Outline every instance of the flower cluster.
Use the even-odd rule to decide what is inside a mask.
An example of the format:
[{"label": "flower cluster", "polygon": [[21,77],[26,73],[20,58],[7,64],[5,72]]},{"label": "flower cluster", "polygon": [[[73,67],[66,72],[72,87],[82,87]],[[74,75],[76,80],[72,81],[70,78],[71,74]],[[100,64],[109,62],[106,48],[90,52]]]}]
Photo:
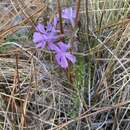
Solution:
[{"label": "flower cluster", "polygon": [[[76,60],[75,56],[70,53],[69,49],[71,48],[70,44],[68,44],[64,42],[59,41],[60,38],[65,37],[65,35],[58,33],[60,32],[57,28],[58,22],[58,18],[59,17],[55,16],[52,23],[49,22],[46,26],[44,24],[38,23],[36,27],[35,26],[36,31],[33,35],[33,41],[35,44],[36,48],[48,48],[50,50],[55,52],[55,58],[57,62],[62,68],[66,69],[69,65],[69,61],[74,64],[76,61]],[[76,15],[76,11],[71,8],[67,8],[63,10],[62,11],[62,16],[63,20],[68,20],[71,24],[73,28],[74,26],[74,22]]]}]

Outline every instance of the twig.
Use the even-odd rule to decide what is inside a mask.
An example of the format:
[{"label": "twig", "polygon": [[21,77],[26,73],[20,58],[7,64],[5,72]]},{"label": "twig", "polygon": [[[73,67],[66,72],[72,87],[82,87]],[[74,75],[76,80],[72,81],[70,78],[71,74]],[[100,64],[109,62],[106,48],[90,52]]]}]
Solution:
[{"label": "twig", "polygon": [[61,34],[65,34],[64,33],[62,21],[62,15],[60,3],[60,0],[57,0],[57,6],[59,17],[60,26],[60,30]]}]

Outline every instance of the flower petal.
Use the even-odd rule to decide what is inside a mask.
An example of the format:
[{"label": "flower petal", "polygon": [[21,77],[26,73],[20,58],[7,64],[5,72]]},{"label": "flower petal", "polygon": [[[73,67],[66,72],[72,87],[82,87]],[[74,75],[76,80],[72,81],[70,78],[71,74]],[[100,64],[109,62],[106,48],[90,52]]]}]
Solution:
[{"label": "flower petal", "polygon": [[48,34],[47,41],[50,43],[52,43],[56,41],[61,38],[65,37],[65,35],[63,34],[56,35],[52,34]]},{"label": "flower petal", "polygon": [[58,22],[58,19],[55,15],[53,22],[54,27],[56,27],[56,26]]},{"label": "flower petal", "polygon": [[70,8],[67,8],[62,11],[62,18],[70,20],[70,19],[74,19],[76,16],[76,10],[73,10],[71,6]]},{"label": "flower petal", "polygon": [[56,54],[55,57],[58,64],[61,65],[61,56],[58,54]]},{"label": "flower petal", "polygon": [[58,45],[60,47],[61,51],[66,52],[67,50],[70,46],[69,45],[62,42],[59,42]]},{"label": "flower petal", "polygon": [[51,32],[52,28],[53,28],[51,23],[48,23],[47,26],[47,32]]},{"label": "flower petal", "polygon": [[45,33],[45,28],[43,24],[39,23],[38,24],[36,27],[36,29],[38,32]]},{"label": "flower petal", "polygon": [[68,67],[68,63],[66,57],[63,55],[61,58],[61,67],[66,68]]},{"label": "flower petal", "polygon": [[73,64],[77,61],[76,60],[75,56],[71,54],[70,54],[68,51],[65,55],[68,60],[70,60]]},{"label": "flower petal", "polygon": [[63,55],[59,53],[58,54],[57,53],[55,57],[57,62],[61,67],[66,69],[68,66],[68,64],[67,60],[64,55]]},{"label": "flower petal", "polygon": [[44,40],[41,45],[41,48],[45,48],[46,42]]},{"label": "flower petal", "polygon": [[59,46],[54,45],[56,44],[50,43],[48,45],[48,49],[54,51],[59,52],[60,51],[58,47]]},{"label": "flower petal", "polygon": [[33,41],[34,43],[41,42],[43,39],[44,41],[43,35],[37,32],[34,32],[33,37]]},{"label": "flower petal", "polygon": [[70,8],[67,8],[63,10],[62,13],[62,18],[69,19],[70,17]]},{"label": "flower petal", "polygon": [[49,43],[55,42],[57,39],[56,35],[51,33],[47,35],[47,39]]}]

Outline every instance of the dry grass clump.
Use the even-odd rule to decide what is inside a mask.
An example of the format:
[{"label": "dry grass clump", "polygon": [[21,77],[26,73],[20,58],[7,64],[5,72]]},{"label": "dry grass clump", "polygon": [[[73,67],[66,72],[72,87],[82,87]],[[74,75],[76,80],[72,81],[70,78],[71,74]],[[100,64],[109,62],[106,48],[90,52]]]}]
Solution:
[{"label": "dry grass clump", "polygon": [[[1,110],[0,118],[1,120],[0,125],[1,123],[1,128],[8,129],[34,129],[48,129],[52,127],[57,126],[58,124],[63,122],[68,119],[66,114],[69,113],[73,106],[73,102],[72,100],[74,97],[74,92],[70,89],[64,86],[63,83],[65,83],[64,78],[57,77],[55,74],[51,74],[50,67],[48,70],[47,64],[44,63],[44,60],[40,60],[30,51],[18,50],[14,51],[12,55],[10,51],[10,53],[5,55],[1,55],[0,61],[0,86],[1,102],[0,106]],[[37,55],[41,53],[39,49],[39,51]],[[35,52],[36,54],[36,49]],[[8,56],[11,55],[10,57]]]},{"label": "dry grass clump", "polygon": [[[48,14],[52,16],[56,13],[56,7],[57,3],[51,0],[47,1],[39,0],[24,0],[26,1],[18,0],[4,0],[0,2],[0,62],[0,129],[7,130],[130,130],[130,118],[129,114],[130,92],[130,40],[129,35],[130,31],[129,8],[129,0],[89,0],[87,3],[85,0],[81,0],[80,11],[80,17],[78,29],[73,33],[77,35],[78,42],[76,41],[78,45],[78,51],[74,53],[77,57],[77,62],[74,66],[73,73],[74,82],[70,83],[67,79],[66,72],[58,67],[54,62],[52,53],[44,50],[33,48],[32,38],[32,34],[34,31],[34,27],[37,21],[45,22]],[[66,6],[76,6],[76,1],[67,1],[62,0],[62,9]]]}]

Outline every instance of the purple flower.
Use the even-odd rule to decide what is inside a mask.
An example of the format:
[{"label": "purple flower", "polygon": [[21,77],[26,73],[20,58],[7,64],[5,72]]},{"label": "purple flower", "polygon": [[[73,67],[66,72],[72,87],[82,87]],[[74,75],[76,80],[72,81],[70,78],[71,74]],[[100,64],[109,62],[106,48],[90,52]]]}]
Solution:
[{"label": "purple flower", "polygon": [[71,6],[70,8],[67,8],[62,11],[62,18],[69,20],[70,20],[71,23],[74,28],[75,21],[74,21],[76,17],[76,10],[73,10]]},{"label": "purple flower", "polygon": [[44,25],[40,24],[38,24],[36,28],[36,31],[38,32],[34,32],[33,37],[33,41],[36,45],[37,48],[42,47],[40,48],[44,48],[46,43],[46,42],[45,38],[46,39],[45,35],[41,34],[44,32],[45,32]]},{"label": "purple flower", "polygon": [[[62,68],[66,69],[69,65],[69,61],[73,63],[73,65],[76,61],[76,60],[75,56],[70,53],[68,49],[71,48],[69,44],[66,44],[62,42],[57,43],[59,39],[59,38],[67,36],[69,34],[65,35],[67,34],[60,34],[59,35],[60,31],[56,29],[58,22],[58,18],[59,17],[55,16],[52,23],[48,23],[46,27],[44,24],[39,23],[35,28],[36,30],[33,35],[33,41],[35,44],[37,48],[45,48],[47,46],[49,50],[54,51],[55,53],[55,58],[57,62]],[[74,21],[76,14],[77,13],[73,11],[72,8],[68,8],[63,11],[63,18],[64,18],[71,21],[72,25],[74,25]]]},{"label": "purple flower", "polygon": [[53,24],[55,28],[58,23],[58,17],[56,15],[53,20]]},{"label": "purple flower", "polygon": [[58,37],[56,36],[58,31],[54,28],[52,24],[48,23],[47,26],[42,25],[44,24],[39,23],[36,27],[36,32],[34,32],[33,37],[33,41],[36,45],[37,48],[45,48],[46,43],[52,42],[56,41]]},{"label": "purple flower", "polygon": [[49,47],[50,50],[54,50],[56,53],[55,57],[57,62],[62,68],[66,69],[67,68],[69,64],[68,65],[68,61],[70,61],[74,64],[76,61],[75,55],[74,57],[69,51],[68,53],[68,48],[69,50],[70,46],[62,42],[59,42],[57,47],[55,44],[50,44]]}]

